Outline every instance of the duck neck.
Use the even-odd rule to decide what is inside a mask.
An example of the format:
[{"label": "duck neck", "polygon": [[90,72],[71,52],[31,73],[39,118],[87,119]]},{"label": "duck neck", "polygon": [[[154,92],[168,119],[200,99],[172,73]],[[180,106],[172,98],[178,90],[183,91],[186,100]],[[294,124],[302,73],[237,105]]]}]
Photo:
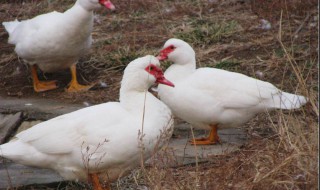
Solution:
[{"label": "duck neck", "polygon": [[149,92],[148,93],[149,84],[144,82],[143,80],[131,80],[131,78],[130,77],[126,77],[130,74],[128,73],[125,75],[127,76],[123,78],[121,83],[120,94],[119,99],[121,104],[126,108],[130,110],[133,109],[135,109],[135,107],[139,107],[143,106],[144,98]]},{"label": "duck neck", "polygon": [[94,3],[88,0],[77,0],[75,4],[76,5],[80,6],[84,9],[89,12],[93,12],[92,11],[101,7],[101,5],[96,2],[97,3]]},{"label": "duck neck", "polygon": [[92,23],[93,25],[93,11],[94,9],[84,3],[80,0],[78,0],[74,5],[74,6],[66,11],[65,12],[64,14],[68,15],[72,15],[67,18],[73,19],[72,20],[73,24],[77,24],[82,25],[85,23]]},{"label": "duck neck", "polygon": [[62,22],[64,23],[63,28],[60,29],[65,31],[64,32],[64,36],[73,40],[72,44],[73,43],[80,43],[87,42],[87,38],[91,38],[91,33],[93,29],[93,10],[89,11],[86,9],[77,1],[77,2],[73,7],[66,11],[65,11],[64,15]]},{"label": "duck neck", "polygon": [[149,96],[149,92],[147,90],[143,91],[127,91],[122,89],[121,91],[120,89],[120,98],[119,96],[120,103],[123,107],[129,111],[139,112],[139,110],[143,110],[143,106],[145,102],[147,97]]},{"label": "duck neck", "polygon": [[196,63],[195,58],[191,60],[190,60],[186,63],[187,62],[182,63],[176,62],[172,65],[166,70],[165,75],[168,79],[173,81],[174,82],[191,74],[196,70]]}]

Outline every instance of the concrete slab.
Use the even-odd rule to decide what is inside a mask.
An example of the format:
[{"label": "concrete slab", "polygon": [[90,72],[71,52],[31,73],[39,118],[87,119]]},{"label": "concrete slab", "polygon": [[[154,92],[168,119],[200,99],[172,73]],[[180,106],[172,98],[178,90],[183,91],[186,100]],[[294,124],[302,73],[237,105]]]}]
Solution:
[{"label": "concrete slab", "polygon": [[77,110],[86,107],[86,106],[81,104],[77,104],[63,103],[55,100],[47,99],[17,98],[6,97],[6,98],[0,96],[0,113],[10,113],[23,112],[25,116],[29,118],[29,119],[46,120],[50,119],[57,116]]},{"label": "concrete slab", "polygon": [[64,181],[64,180],[59,174],[52,170],[36,168],[26,166],[10,162],[5,162],[7,163],[1,163],[0,166],[0,189],[7,189],[34,184],[42,185],[43,184],[47,184]]},{"label": "concrete slab", "polygon": [[[190,126],[189,124],[183,123],[184,124],[179,124],[175,127],[174,134],[175,137],[171,138],[168,147],[158,153],[155,157],[147,162],[152,166],[152,162],[161,160],[166,167],[176,167],[188,164],[193,164],[197,162],[204,162],[210,160],[210,157],[217,155],[223,155],[239,150],[242,145],[246,142],[247,136],[244,130],[237,128],[219,129],[218,133],[221,139],[221,143],[214,145],[206,145],[198,146],[192,145],[188,142],[193,138],[189,133],[191,133]],[[200,138],[205,136],[204,130],[200,130],[194,129],[195,138]]]}]

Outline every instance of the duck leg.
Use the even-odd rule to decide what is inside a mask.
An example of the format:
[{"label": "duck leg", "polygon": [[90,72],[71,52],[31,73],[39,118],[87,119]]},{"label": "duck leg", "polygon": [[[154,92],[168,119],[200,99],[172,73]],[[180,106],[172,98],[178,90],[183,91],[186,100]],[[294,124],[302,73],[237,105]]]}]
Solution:
[{"label": "duck leg", "polygon": [[56,81],[50,81],[42,82],[44,81],[39,81],[37,73],[37,67],[36,65],[32,65],[31,67],[31,71],[33,82],[33,86],[35,91],[38,92],[42,92],[55,89],[59,86],[56,85]]},{"label": "duck leg", "polygon": [[92,184],[93,184],[94,190],[111,190],[111,188],[109,186],[105,189],[103,189],[101,184],[100,183],[98,175],[95,173],[91,174],[89,174],[89,177]]},{"label": "duck leg", "polygon": [[207,145],[218,144],[216,143],[220,142],[220,137],[218,136],[217,129],[218,129],[217,125],[212,125],[211,128],[212,128],[210,132],[209,137],[206,138],[194,139],[191,141],[191,144],[196,145]]},{"label": "duck leg", "polygon": [[66,91],[69,92],[73,92],[86,91],[90,89],[93,85],[83,86],[85,85],[80,85],[77,80],[76,71],[76,66],[74,63],[70,68],[72,78],[68,88]]}]

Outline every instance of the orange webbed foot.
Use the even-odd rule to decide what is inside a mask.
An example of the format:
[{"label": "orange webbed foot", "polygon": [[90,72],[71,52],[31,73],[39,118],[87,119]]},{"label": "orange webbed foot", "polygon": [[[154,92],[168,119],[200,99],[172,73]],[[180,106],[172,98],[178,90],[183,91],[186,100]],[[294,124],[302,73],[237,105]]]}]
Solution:
[{"label": "orange webbed foot", "polygon": [[200,138],[191,140],[190,143],[193,145],[211,145],[216,144],[221,142],[217,132],[217,125],[213,125],[209,135],[209,137],[205,138]]},{"label": "orange webbed foot", "polygon": [[213,145],[219,143],[220,143],[220,139],[215,140],[211,140],[208,138],[198,138],[196,139],[190,140],[189,142],[193,145]]},{"label": "orange webbed foot", "polygon": [[37,72],[37,65],[32,65],[31,67],[31,71],[33,82],[33,87],[36,92],[42,92],[55,89],[59,87],[56,85],[56,81],[41,81],[38,79]]},{"label": "orange webbed foot", "polygon": [[87,91],[94,86],[94,84],[90,85],[82,85],[78,83],[70,83],[69,87],[65,90],[68,92],[82,92]]},{"label": "orange webbed foot", "polygon": [[38,92],[42,92],[55,89],[59,87],[56,85],[56,81],[36,81],[38,82],[34,82],[33,86],[35,91]]},{"label": "orange webbed foot", "polygon": [[75,64],[70,67],[70,69],[72,78],[70,84],[69,82],[69,87],[65,90],[68,92],[82,92],[87,91],[94,86],[94,84],[90,85],[80,85],[77,80],[76,71],[76,66]]}]

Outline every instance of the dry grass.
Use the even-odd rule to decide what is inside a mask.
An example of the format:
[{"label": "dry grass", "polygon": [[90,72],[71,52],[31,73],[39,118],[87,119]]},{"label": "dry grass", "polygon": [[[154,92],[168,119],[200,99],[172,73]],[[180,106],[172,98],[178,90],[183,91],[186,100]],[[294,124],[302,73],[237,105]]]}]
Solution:
[{"label": "dry grass", "polygon": [[[124,178],[113,184],[114,189],[134,189],[146,187],[150,189],[294,189],[318,189],[318,119],[319,115],[318,86],[318,12],[315,1],[296,1],[291,4],[275,1],[246,1],[228,0],[206,1],[202,0],[194,1],[189,0],[173,1],[121,1],[113,0],[118,9],[115,13],[106,13],[101,9],[100,24],[95,24],[94,35],[95,42],[89,54],[83,57],[78,66],[82,80],[107,82],[108,87],[76,95],[66,94],[61,90],[40,94],[33,93],[30,79],[25,80],[29,75],[12,51],[12,47],[6,44],[6,35],[3,28],[0,28],[1,43],[0,80],[1,95],[11,95],[23,97],[55,98],[68,102],[78,102],[87,101],[98,103],[117,99],[122,70],[130,61],[139,56],[147,54],[155,54],[169,37],[179,37],[192,44],[196,51],[198,66],[215,67],[238,72],[265,80],[288,92],[302,94],[309,98],[309,103],[297,111],[276,111],[259,115],[244,126],[248,132],[251,140],[239,151],[226,155],[210,157],[210,162],[173,168],[169,165],[175,160],[162,150],[162,160],[157,160],[144,169],[134,170],[128,178]],[[3,20],[24,19],[53,9],[62,10],[71,5],[74,1],[26,1],[27,6],[20,7],[20,1],[0,4],[0,16]],[[259,28],[261,18],[269,20],[273,26],[269,31]],[[64,85],[68,81],[67,72],[62,72],[57,75],[46,75],[46,77],[59,77]],[[73,183],[67,185],[67,189],[80,188]],[[16,69],[20,68],[21,72],[17,74]]]}]

